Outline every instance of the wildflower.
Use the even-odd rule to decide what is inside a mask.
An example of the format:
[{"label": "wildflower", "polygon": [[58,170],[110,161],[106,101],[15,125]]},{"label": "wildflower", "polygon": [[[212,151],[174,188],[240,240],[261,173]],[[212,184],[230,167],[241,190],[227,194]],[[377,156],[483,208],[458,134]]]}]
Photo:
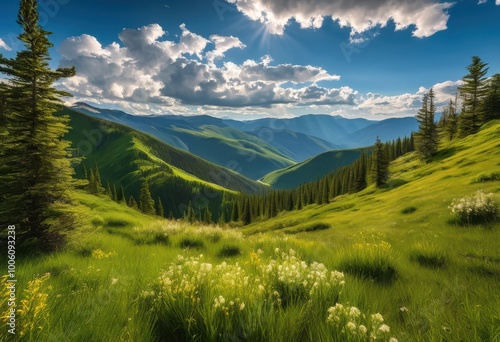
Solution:
[{"label": "wildflower", "polygon": [[378,330],[384,333],[389,333],[390,331],[390,327],[388,325],[384,324],[382,324],[379,328]]},{"label": "wildflower", "polygon": [[351,307],[349,311],[349,316],[355,318],[359,317],[361,313],[360,310],[355,307]]},{"label": "wildflower", "polygon": [[366,326],[362,325],[359,325],[358,330],[359,331],[361,335],[366,335],[367,331],[367,330]]},{"label": "wildflower", "polygon": [[398,342],[397,338],[393,337],[392,336],[389,340],[389,342]]},{"label": "wildflower", "polygon": [[371,317],[373,322],[376,323],[382,323],[384,320],[382,315],[378,313],[374,314],[372,314]]},{"label": "wildflower", "polygon": [[241,310],[239,311],[243,311],[245,307],[245,303],[242,302],[240,305],[239,309]]},{"label": "wildflower", "polygon": [[346,324],[346,328],[348,328],[351,332],[355,333],[356,331],[356,324],[350,321]]},{"label": "wildflower", "polygon": [[118,281],[118,279],[116,278],[112,278],[111,285],[115,285]]}]

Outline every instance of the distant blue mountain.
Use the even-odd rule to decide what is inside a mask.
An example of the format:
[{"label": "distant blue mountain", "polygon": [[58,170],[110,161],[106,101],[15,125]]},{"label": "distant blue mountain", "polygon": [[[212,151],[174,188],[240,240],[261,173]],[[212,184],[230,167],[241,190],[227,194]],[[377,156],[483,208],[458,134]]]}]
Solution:
[{"label": "distant blue mountain", "polygon": [[269,118],[245,121],[240,121],[229,119],[221,119],[205,115],[193,116],[169,115],[133,115],[117,110],[102,109],[83,103],[76,103],[73,109],[94,117],[125,125],[142,132],[150,134],[172,146],[188,151],[216,164],[230,168],[252,179],[256,180],[275,170],[285,168],[328,151],[369,146],[373,145],[377,136],[383,141],[391,140],[409,135],[418,129],[416,118],[397,118],[380,121],[374,121],[363,119],[351,119],[321,114],[310,114],[294,118],[280,119]]}]

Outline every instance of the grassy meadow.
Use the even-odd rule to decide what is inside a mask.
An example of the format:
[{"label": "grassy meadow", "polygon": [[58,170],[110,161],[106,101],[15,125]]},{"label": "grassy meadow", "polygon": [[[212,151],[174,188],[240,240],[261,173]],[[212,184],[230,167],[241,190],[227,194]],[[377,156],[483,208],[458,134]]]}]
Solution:
[{"label": "grassy meadow", "polygon": [[[389,184],[383,188],[370,187],[359,193],[340,197],[327,205],[307,207],[300,211],[281,213],[277,218],[237,228],[195,225],[147,216],[104,198],[79,192],[74,194],[78,207],[79,226],[68,233],[68,244],[64,250],[50,255],[17,256],[17,339],[23,341],[384,341],[500,341],[500,247],[499,222],[463,225],[449,208],[455,199],[464,198],[482,190],[500,204],[500,122],[491,122],[478,134],[442,145],[431,163],[423,163],[410,154],[391,163]],[[7,329],[1,329],[0,340],[8,340]],[[3,308],[8,295],[5,291],[1,300]]]}]

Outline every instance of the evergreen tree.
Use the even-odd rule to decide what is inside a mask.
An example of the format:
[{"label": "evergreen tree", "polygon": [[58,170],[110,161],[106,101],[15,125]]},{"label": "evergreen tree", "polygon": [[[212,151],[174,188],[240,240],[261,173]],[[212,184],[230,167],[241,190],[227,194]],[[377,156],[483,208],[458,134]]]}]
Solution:
[{"label": "evergreen tree", "polygon": [[154,205],[154,201],[151,196],[151,194],[149,188],[148,181],[146,180],[145,179],[142,185],[140,197],[140,207],[141,211],[147,214],[154,215],[156,212]]},{"label": "evergreen tree", "polygon": [[374,183],[378,186],[384,185],[387,181],[388,177],[388,168],[389,164],[388,159],[384,145],[377,136],[376,142],[373,149],[372,156],[372,167],[371,172]]},{"label": "evergreen tree", "polygon": [[129,198],[128,205],[129,207],[134,209],[138,209],[138,205],[136,200],[135,199],[133,195],[132,194]]},{"label": "evergreen tree", "polygon": [[488,80],[487,87],[486,97],[484,101],[484,122],[489,121],[495,119],[500,119],[500,74],[495,74],[492,78]]},{"label": "evergreen tree", "polygon": [[232,209],[231,220],[233,222],[238,222],[239,220],[239,212],[238,203],[238,199],[235,198],[233,201],[233,205]]},{"label": "evergreen tree", "polygon": [[161,217],[164,217],[164,208],[160,198],[160,196],[158,196],[157,207],[157,209],[156,214]]},{"label": "evergreen tree", "polygon": [[0,205],[1,230],[5,229],[8,220],[9,224],[16,223],[18,234],[42,239],[44,243],[50,244],[49,235],[64,223],[71,225],[71,216],[65,208],[70,202],[69,192],[74,188],[73,171],[68,156],[69,142],[62,139],[68,129],[69,118],[53,114],[62,107],[61,97],[71,95],[53,88],[53,83],[62,78],[75,75],[75,68],[52,70],[49,66],[50,55],[49,50],[52,45],[48,38],[50,34],[39,25],[39,14],[36,0],[21,0],[17,23],[22,27],[22,33],[17,37],[24,45],[24,50],[18,52],[15,59],[6,59],[0,56],[0,72],[7,76],[9,84],[2,86],[1,105],[2,117],[9,132],[2,141],[0,175],[0,184],[2,184],[2,193]]},{"label": "evergreen tree", "polygon": [[482,62],[480,58],[475,55],[472,59],[472,64],[467,67],[469,73],[463,78],[464,84],[459,87],[460,95],[462,99],[463,109],[459,121],[459,128],[460,136],[464,137],[477,132],[482,124],[484,119],[484,108],[482,104],[487,92],[486,74],[488,70],[486,63]]},{"label": "evergreen tree", "polygon": [[106,191],[105,189],[105,194],[111,199],[113,199],[113,195],[109,181],[107,183]]},{"label": "evergreen tree", "polygon": [[92,194],[97,194],[97,191],[95,178],[94,173],[92,169],[90,169],[90,171],[88,175],[88,192]]},{"label": "evergreen tree", "polygon": [[84,179],[87,179],[88,181],[88,173],[86,168],[85,163],[82,163],[83,173]]},{"label": "evergreen tree", "polygon": [[449,103],[446,109],[447,117],[446,121],[443,128],[443,132],[448,139],[450,140],[454,139],[458,131],[458,116],[456,108],[457,103],[455,100],[455,103],[450,99]]},{"label": "evergreen tree", "polygon": [[436,110],[434,102],[435,97],[433,89],[431,88],[428,93],[424,95],[422,107],[418,112],[416,117],[419,124],[419,130],[416,134],[416,150],[419,156],[423,159],[427,159],[437,151],[438,143],[437,127],[434,119]]},{"label": "evergreen tree", "polygon": [[120,202],[126,203],[126,197],[125,192],[122,184],[121,186],[120,184],[121,192]]},{"label": "evergreen tree", "polygon": [[112,197],[113,201],[118,202],[118,196],[116,186],[117,185],[113,184],[112,195]]},{"label": "evergreen tree", "polygon": [[212,213],[210,211],[208,206],[207,206],[204,211],[203,222],[203,223],[207,224],[211,224],[212,222]]},{"label": "evergreen tree", "polygon": [[99,169],[96,162],[95,167],[94,174],[95,180],[95,184],[96,194],[101,194],[105,192],[101,179]]}]

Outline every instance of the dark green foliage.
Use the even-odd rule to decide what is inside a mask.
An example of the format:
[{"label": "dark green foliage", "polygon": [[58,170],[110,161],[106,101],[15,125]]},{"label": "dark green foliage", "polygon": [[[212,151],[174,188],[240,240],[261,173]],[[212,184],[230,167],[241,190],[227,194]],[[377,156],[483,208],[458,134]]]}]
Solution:
[{"label": "dark green foliage", "polygon": [[420,266],[428,268],[444,268],[446,265],[446,257],[443,255],[436,252],[430,253],[427,251],[413,251],[410,255],[410,260],[415,262],[419,264]]},{"label": "dark green foliage", "polygon": [[401,213],[404,214],[411,214],[417,211],[417,208],[412,206],[408,207],[407,207],[401,210]]},{"label": "dark green foliage", "polygon": [[197,249],[205,247],[204,246],[204,244],[202,240],[201,239],[191,238],[185,238],[180,241],[179,246],[184,249],[197,248]]},{"label": "dark green foliage", "polygon": [[450,98],[448,106],[443,109],[443,111],[439,126],[439,129],[448,140],[451,140],[455,138],[458,132],[458,119],[457,108],[458,98],[456,98],[454,103]]},{"label": "dark green foliage", "polygon": [[420,158],[426,160],[437,152],[438,144],[438,140],[437,127],[435,121],[435,116],[436,110],[434,102],[435,100],[434,90],[431,88],[428,93],[424,95],[422,108],[418,112],[416,117],[419,124],[419,130],[415,135],[415,149]]},{"label": "dark green foliage", "polygon": [[296,234],[304,232],[311,232],[325,230],[332,228],[332,226],[326,223],[315,223],[307,225],[297,228],[293,228],[289,230],[284,230],[285,234]]},{"label": "dark green foliage", "polygon": [[395,281],[397,277],[397,270],[395,266],[388,261],[374,257],[376,258],[351,258],[353,259],[345,258],[338,266],[340,270],[358,277],[384,284],[389,284]]},{"label": "dark green foliage", "polygon": [[487,94],[487,84],[485,76],[488,70],[487,63],[482,62],[480,58],[475,55],[472,59],[472,64],[467,67],[469,73],[463,77],[464,84],[459,87],[460,95],[462,102],[462,112],[459,118],[459,128],[460,136],[464,137],[468,135],[476,133],[484,122],[484,109],[483,102]]},{"label": "dark green foliage", "polygon": [[159,196],[158,195],[157,206],[156,214],[161,217],[164,217],[164,210],[163,205]]},{"label": "dark green foliage", "polygon": [[[88,192],[92,194],[99,195],[105,193],[109,196],[108,191],[109,190],[104,190],[100,179],[100,175],[98,167],[96,165],[95,169],[91,169],[88,173]],[[109,182],[108,185],[109,187]]]},{"label": "dark green foliage", "polygon": [[1,230],[5,229],[8,224],[16,223],[18,236],[24,235],[42,240],[38,247],[45,248],[58,239],[51,237],[56,231],[73,226],[69,209],[70,201],[69,193],[75,184],[72,177],[73,171],[68,156],[69,142],[62,139],[68,128],[68,117],[52,115],[62,106],[61,97],[71,95],[53,88],[53,83],[60,79],[75,75],[75,68],[51,70],[49,66],[50,57],[49,50],[52,46],[48,38],[50,34],[39,25],[37,0],[21,0],[17,23],[22,27],[22,32],[18,37],[24,46],[24,50],[19,51],[15,59],[5,59],[0,54],[0,73],[7,77],[8,82],[0,87],[0,132],[2,143],[0,150],[1,163],[0,168],[0,182],[2,189],[0,206]]},{"label": "dark green foliage", "polygon": [[223,258],[228,257],[232,257],[237,256],[241,254],[241,250],[240,250],[239,246],[233,245],[223,245],[217,254],[217,256]]},{"label": "dark green foliage", "polygon": [[389,161],[388,157],[387,152],[383,143],[377,138],[372,154],[372,163],[371,174],[373,182],[378,186],[384,185],[387,181],[388,177],[388,173]]},{"label": "dark green foliage", "polygon": [[154,201],[151,196],[150,190],[149,189],[149,185],[147,180],[145,180],[142,185],[140,198],[140,202],[139,206],[142,212],[152,215],[156,214],[155,206],[154,205]]},{"label": "dark green foliage", "polygon": [[138,209],[139,208],[137,202],[132,194],[129,198],[128,205],[130,207],[134,209]]},{"label": "dark green foliage", "polygon": [[500,118],[500,74],[496,74],[487,81],[487,85],[486,96],[484,101],[483,108],[484,122]]},{"label": "dark green foliage", "polygon": [[495,171],[497,172],[482,173],[475,178],[471,183],[472,184],[484,182],[495,181],[500,181],[500,171]]}]

